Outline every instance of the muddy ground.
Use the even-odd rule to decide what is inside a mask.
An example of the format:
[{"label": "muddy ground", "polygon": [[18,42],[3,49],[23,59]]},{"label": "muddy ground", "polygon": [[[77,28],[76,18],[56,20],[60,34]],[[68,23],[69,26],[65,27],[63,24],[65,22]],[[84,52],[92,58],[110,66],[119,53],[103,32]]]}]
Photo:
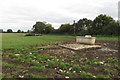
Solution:
[{"label": "muddy ground", "polygon": [[[77,50],[73,50],[61,47],[58,45],[53,45],[49,46],[51,45],[42,47],[39,48],[46,48],[44,49],[39,51],[39,53],[44,53],[57,54],[62,53],[62,55],[67,56],[86,56],[90,58],[94,58],[98,57],[99,59],[103,59],[107,57],[113,57],[111,58],[118,57],[118,48],[119,46],[117,41],[102,41],[104,40],[100,41],[101,40],[97,41],[96,42],[97,45],[101,45],[101,48],[99,49],[89,49]],[[71,41],[67,42],[69,41],[64,41],[63,44],[72,44],[77,43],[75,41]]]},{"label": "muddy ground", "polygon": [[[119,58],[118,52],[118,48],[119,46],[117,41],[102,41],[104,40],[100,41],[101,40],[97,41],[96,40],[96,44],[100,45],[103,47],[99,49],[95,49],[85,50],[87,49],[81,50],[76,50],[78,51],[68,49],[61,47],[58,45],[52,45],[40,47],[36,47],[39,48],[44,48],[39,50],[36,52],[40,54],[47,53],[53,56],[59,54],[58,58],[60,55],[66,57],[64,58],[68,58],[66,62],[69,62],[69,57],[74,56],[79,56],[79,58],[85,56],[90,59],[94,59],[96,58],[100,60],[105,60],[107,58]],[[19,77],[20,73],[22,75],[24,75],[24,73],[34,73],[38,75],[47,76],[50,78],[63,78],[67,75],[61,74],[59,73],[57,69],[55,70],[56,69],[48,70],[36,70],[26,69],[28,68],[24,69],[25,68],[21,69],[17,69],[15,68],[5,67],[3,65],[3,71],[2,71],[4,74],[9,73],[11,73],[6,75],[10,75],[10,74],[15,75],[12,77]],[[10,61],[11,59],[12,58],[7,58],[3,56],[3,61],[10,63],[15,63],[13,64],[19,65],[19,63]],[[63,43],[61,44],[77,43],[74,41],[63,41]],[[93,70],[89,69],[86,71],[88,71],[95,74],[100,73],[102,72],[97,72]],[[113,73],[114,75],[110,77],[117,78],[120,76],[116,73],[116,74]],[[74,76],[76,75],[72,76],[71,75],[68,77],[73,78],[78,77],[78,75]],[[25,67],[29,66],[30,66],[30,65],[22,63],[22,65],[27,66]],[[99,67],[102,69],[104,68]],[[75,63],[78,64],[80,63]]]}]

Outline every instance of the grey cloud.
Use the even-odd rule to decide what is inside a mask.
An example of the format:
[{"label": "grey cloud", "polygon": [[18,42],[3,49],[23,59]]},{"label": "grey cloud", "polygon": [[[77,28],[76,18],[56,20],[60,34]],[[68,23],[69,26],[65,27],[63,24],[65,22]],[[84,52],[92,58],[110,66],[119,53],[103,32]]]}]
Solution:
[{"label": "grey cloud", "polygon": [[[113,17],[114,18],[116,18],[118,14],[117,13],[117,1],[109,0],[104,1],[102,0],[101,1],[95,0],[91,1],[87,0],[82,1],[78,0],[74,1],[74,0],[71,1],[67,0],[57,1],[56,0],[54,4],[54,0],[52,0],[53,2],[47,3],[48,6],[44,5],[45,4],[38,5],[39,0],[34,0],[36,1],[35,4],[31,2],[35,2],[33,1],[31,0],[29,5],[27,4],[27,0],[23,5],[21,1],[18,5],[14,3],[14,5],[8,3],[8,5],[8,7],[2,8],[0,8],[2,13],[2,15],[0,15],[1,20],[0,27],[1,25],[3,29],[12,28],[15,30],[19,28],[23,30],[31,29],[33,25],[34,25],[36,21],[45,21],[49,23],[53,24],[54,27],[57,28],[61,25],[59,24],[68,23],[73,23],[73,20],[78,20],[85,17],[90,19],[94,19],[97,16],[102,13],[104,13]],[[44,3],[46,3],[45,0]],[[69,2],[64,2],[67,1]],[[6,5],[7,5],[7,4],[3,4]],[[1,4],[0,6],[2,7]]]}]

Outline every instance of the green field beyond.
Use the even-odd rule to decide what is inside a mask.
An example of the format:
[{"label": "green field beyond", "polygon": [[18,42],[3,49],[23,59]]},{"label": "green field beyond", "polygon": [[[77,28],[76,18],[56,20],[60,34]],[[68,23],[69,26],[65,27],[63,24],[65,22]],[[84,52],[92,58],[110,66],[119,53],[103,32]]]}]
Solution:
[{"label": "green field beyond", "polygon": [[[75,40],[75,36],[61,35],[49,35],[35,36],[23,36],[26,34],[22,33],[2,33],[2,49],[13,49],[26,47],[33,46],[41,46],[53,44],[57,44],[62,40]],[[118,40],[118,37],[109,37],[97,36],[97,40]]]},{"label": "green field beyond", "polygon": [[41,46],[53,44],[57,44],[60,42],[58,41],[65,40],[72,40],[76,37],[72,36],[64,35],[49,35],[35,36],[23,36],[26,34],[20,33],[3,33],[2,36],[2,49],[20,48],[32,46]]}]

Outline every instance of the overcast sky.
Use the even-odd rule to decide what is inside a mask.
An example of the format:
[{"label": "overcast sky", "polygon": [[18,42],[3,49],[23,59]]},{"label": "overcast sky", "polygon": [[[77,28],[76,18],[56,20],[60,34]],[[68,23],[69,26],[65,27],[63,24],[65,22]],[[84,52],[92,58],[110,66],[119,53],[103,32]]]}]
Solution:
[{"label": "overcast sky", "polygon": [[54,28],[58,28],[61,24],[68,23],[73,23],[73,20],[79,21],[77,20],[84,18],[93,19],[100,14],[106,14],[113,17],[113,18],[117,20],[118,18],[118,1],[120,0],[1,0],[0,5],[0,29],[5,29],[3,30],[12,29],[15,31],[19,29],[26,31],[29,29],[33,28],[32,27],[36,22],[37,21],[45,21],[48,23],[52,24]]}]

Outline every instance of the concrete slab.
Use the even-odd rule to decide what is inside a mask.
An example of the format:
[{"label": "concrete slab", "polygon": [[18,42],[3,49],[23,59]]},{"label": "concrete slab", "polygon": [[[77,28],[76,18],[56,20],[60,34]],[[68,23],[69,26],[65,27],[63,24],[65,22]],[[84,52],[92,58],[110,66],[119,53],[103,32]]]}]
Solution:
[{"label": "concrete slab", "polygon": [[80,44],[65,44],[63,45],[59,45],[62,47],[74,50],[78,50],[89,49],[101,48],[101,46],[99,45],[92,45]]}]

